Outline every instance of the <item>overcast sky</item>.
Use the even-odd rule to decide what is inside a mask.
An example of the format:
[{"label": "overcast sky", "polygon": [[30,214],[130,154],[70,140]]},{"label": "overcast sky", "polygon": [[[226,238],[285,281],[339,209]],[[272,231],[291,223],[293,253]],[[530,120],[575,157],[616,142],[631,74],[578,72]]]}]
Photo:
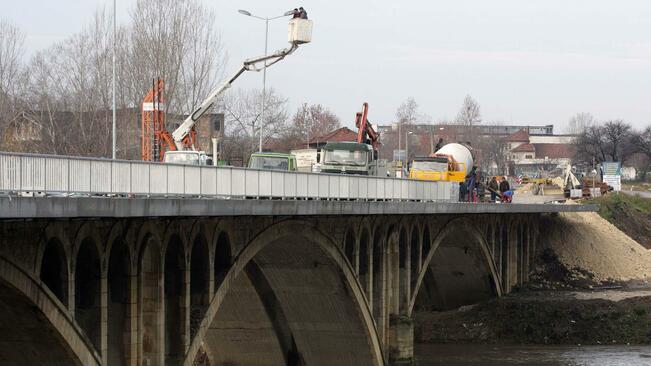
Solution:
[{"label": "overcast sky", "polygon": [[[216,13],[216,22],[229,56],[227,74],[236,69],[243,59],[258,55],[264,50],[264,22],[236,13],[239,7],[256,14],[271,17],[298,6],[304,5],[314,23],[313,41],[268,71],[267,83],[289,99],[291,112],[301,103],[320,103],[330,108],[349,126],[364,100],[370,103],[369,120],[382,124],[392,121],[401,102],[413,95],[421,110],[436,121],[454,118],[467,93],[479,101],[484,122],[556,124],[556,132],[562,132],[567,120],[576,112],[591,112],[600,120],[621,118],[640,128],[651,124],[651,0],[524,0],[338,1],[314,1],[254,0],[244,1],[204,0]],[[3,1],[1,17],[19,25],[26,34],[28,54],[41,49],[78,31],[90,21],[97,7],[113,5],[111,0],[31,0],[27,1]],[[286,20],[278,19],[270,23],[270,51],[286,46]],[[118,22],[127,22],[135,0],[118,0]],[[236,87],[261,87],[262,75],[250,73],[238,80]]]}]

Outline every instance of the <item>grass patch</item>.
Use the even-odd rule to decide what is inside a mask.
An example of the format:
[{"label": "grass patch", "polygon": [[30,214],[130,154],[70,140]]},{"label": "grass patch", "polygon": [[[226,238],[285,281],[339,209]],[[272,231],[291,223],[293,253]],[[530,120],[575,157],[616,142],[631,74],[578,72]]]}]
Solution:
[{"label": "grass patch", "polygon": [[587,203],[591,203],[598,204],[600,208],[598,213],[602,217],[642,245],[651,250],[651,199],[642,197],[637,195],[631,195],[620,193],[611,193],[601,197],[588,200]]}]

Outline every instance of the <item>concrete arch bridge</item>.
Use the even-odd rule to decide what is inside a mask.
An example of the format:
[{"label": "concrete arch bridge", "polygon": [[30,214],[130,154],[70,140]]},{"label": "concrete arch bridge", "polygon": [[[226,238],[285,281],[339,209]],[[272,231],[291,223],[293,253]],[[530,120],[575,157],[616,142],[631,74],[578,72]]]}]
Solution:
[{"label": "concrete arch bridge", "polygon": [[556,211],[595,209],[557,206],[434,204],[411,202],[352,203],[340,201],[267,202],[228,201],[229,210],[205,200],[60,198],[2,199],[0,230],[0,364],[97,365],[376,365],[408,363],[413,359],[413,311],[419,308],[448,309],[502,295],[526,281],[536,249],[544,238],[545,218]]}]

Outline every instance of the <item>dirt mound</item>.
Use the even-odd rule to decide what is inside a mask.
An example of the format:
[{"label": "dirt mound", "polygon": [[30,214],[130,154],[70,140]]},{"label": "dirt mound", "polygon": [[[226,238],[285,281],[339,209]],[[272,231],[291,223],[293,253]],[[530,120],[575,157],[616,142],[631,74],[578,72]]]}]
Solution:
[{"label": "dirt mound", "polygon": [[[596,283],[622,282],[651,279],[651,253],[646,249],[596,213],[562,213],[557,216],[547,217],[541,224],[542,231],[540,254],[549,256],[553,254],[561,266],[568,270],[573,275],[579,274],[581,278]],[[538,268],[544,271],[546,268]]]}]

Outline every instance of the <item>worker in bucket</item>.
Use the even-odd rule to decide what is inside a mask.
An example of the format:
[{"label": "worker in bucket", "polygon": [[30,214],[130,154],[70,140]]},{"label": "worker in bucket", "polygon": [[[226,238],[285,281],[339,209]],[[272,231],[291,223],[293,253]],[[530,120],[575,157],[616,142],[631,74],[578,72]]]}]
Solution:
[{"label": "worker in bucket", "polygon": [[306,19],[307,20],[308,18],[306,10],[302,7],[299,7],[300,18],[302,19]]},{"label": "worker in bucket", "polygon": [[292,19],[296,19],[301,17],[301,14],[298,8],[294,8],[292,14],[293,14]]}]

